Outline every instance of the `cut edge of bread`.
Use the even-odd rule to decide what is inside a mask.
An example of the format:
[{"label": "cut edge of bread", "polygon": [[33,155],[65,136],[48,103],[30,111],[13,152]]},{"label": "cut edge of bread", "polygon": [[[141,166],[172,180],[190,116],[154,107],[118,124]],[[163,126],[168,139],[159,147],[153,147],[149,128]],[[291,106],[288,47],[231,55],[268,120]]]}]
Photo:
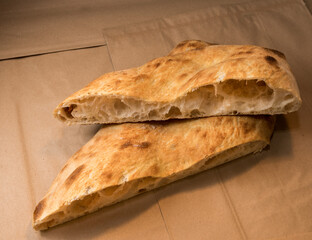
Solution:
[{"label": "cut edge of bread", "polygon": [[232,79],[219,83],[207,85],[194,89],[183,96],[172,102],[159,103],[151,102],[147,102],[139,99],[115,95],[106,96],[94,95],[83,98],[73,102],[69,105],[64,105],[56,109],[54,113],[55,117],[68,124],[116,123],[127,122],[155,121],[173,119],[182,119],[223,115],[257,115],[264,114],[268,115],[289,113],[298,110],[301,105],[301,99],[293,95],[292,92],[284,89],[277,89],[273,90],[264,80],[236,80]]}]

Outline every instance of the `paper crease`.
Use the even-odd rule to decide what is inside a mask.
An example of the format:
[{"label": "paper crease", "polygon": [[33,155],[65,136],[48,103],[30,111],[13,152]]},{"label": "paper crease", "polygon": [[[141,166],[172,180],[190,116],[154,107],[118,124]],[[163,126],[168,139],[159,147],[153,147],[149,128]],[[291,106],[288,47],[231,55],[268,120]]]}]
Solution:
[{"label": "paper crease", "polygon": [[34,207],[36,203],[34,191],[32,178],[31,175],[31,169],[29,155],[27,148],[26,140],[24,131],[23,124],[18,103],[15,103],[16,114],[17,118],[18,132],[20,136],[20,142],[23,156],[23,160],[27,178],[27,180],[29,188],[30,195],[32,206],[31,205],[32,209]]},{"label": "paper crease", "polygon": [[160,206],[158,199],[157,200],[156,195],[153,189],[152,193],[153,191],[153,195],[155,199],[155,200],[157,203],[160,213],[166,229],[166,231],[170,240],[174,240],[173,236],[171,235],[165,220],[163,214],[163,213]]},{"label": "paper crease", "polygon": [[216,177],[217,175],[218,182],[222,190],[223,194],[228,206],[229,206],[231,212],[242,239],[245,240],[247,240],[247,237],[245,232],[238,215],[233,203],[223,181],[218,167],[215,170]]}]

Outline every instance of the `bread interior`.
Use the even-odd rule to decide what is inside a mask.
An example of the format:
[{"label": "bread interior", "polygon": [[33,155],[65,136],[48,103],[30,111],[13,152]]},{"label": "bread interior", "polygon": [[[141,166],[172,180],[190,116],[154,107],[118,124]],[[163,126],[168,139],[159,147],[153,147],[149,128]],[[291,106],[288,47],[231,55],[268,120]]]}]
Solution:
[{"label": "bread interior", "polygon": [[[265,114],[289,112],[296,108],[295,97],[290,93],[284,90],[277,90],[273,91],[263,80],[228,80],[220,83],[208,85],[195,89],[184,96],[171,103],[151,103],[128,97],[122,97],[116,96],[112,97],[92,96],[82,99],[67,107],[62,108],[60,114],[63,121],[68,120],[72,122],[89,123],[132,122],[155,120],[164,120],[174,118],[178,119],[221,115],[252,114]],[[278,109],[273,106],[279,106]]]}]

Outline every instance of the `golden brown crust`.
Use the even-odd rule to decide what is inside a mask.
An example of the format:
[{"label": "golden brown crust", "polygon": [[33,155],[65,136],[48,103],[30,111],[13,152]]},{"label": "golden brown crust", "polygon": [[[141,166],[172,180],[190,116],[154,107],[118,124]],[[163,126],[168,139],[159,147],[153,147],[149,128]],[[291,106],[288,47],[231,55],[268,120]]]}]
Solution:
[{"label": "golden brown crust", "polygon": [[189,175],[196,173],[249,153],[259,151],[269,143],[274,124],[274,118],[267,116],[245,116],[239,117],[227,116],[225,117],[213,117],[179,121],[173,120],[166,122],[133,123],[105,126],[84,146],[70,158],[53,183],[45,197],[37,206],[34,212],[33,226],[37,230],[42,230],[96,210],[101,207],[106,206]]},{"label": "golden brown crust", "polygon": [[[134,122],[150,120],[163,120],[173,118],[193,118],[191,111],[197,110],[197,117],[218,115],[239,114],[276,114],[285,113],[297,110],[302,105],[296,81],[283,54],[275,50],[249,45],[215,45],[200,41],[191,40],[182,42],[166,56],[155,59],[139,67],[105,74],[92,82],[85,87],[66,99],[55,109],[54,113],[57,118],[68,123],[93,123]],[[203,99],[212,102],[213,107],[199,106]],[[224,93],[222,85],[236,93],[229,96]],[[241,107],[240,102],[249,102],[254,100],[256,104]],[[236,84],[242,83],[239,90],[235,89]],[[170,107],[174,107],[175,113],[170,113]],[[261,84],[267,91],[262,93]],[[192,102],[200,102],[194,107]],[[244,95],[247,91],[254,94]],[[188,96],[194,94],[193,98]]]}]

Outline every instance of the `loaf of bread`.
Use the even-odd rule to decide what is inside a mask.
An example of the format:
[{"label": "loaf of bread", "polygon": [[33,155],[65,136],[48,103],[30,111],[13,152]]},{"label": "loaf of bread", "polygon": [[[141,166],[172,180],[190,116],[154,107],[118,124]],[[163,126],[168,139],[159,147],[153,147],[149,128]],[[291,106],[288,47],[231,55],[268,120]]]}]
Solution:
[{"label": "loaf of bread", "polygon": [[58,105],[54,112],[55,117],[68,124],[77,123],[82,124],[136,122],[155,120],[180,119],[224,115],[283,114],[298,110],[301,105],[301,101],[296,81],[283,54],[275,50],[249,45],[214,45],[201,41],[182,41],[166,56],[155,59],[139,67],[105,74],[71,96]]},{"label": "loaf of bread", "polygon": [[129,123],[105,126],[84,146],[70,158],[54,181],[48,192],[35,209],[33,217],[33,227],[37,230],[43,230],[56,225],[95,211],[102,207],[110,205],[144,192],[197,173],[242,156],[260,151],[269,144],[274,125],[274,118],[270,116],[225,116],[221,117],[200,118],[195,120],[172,120],[164,122],[136,123]]}]

